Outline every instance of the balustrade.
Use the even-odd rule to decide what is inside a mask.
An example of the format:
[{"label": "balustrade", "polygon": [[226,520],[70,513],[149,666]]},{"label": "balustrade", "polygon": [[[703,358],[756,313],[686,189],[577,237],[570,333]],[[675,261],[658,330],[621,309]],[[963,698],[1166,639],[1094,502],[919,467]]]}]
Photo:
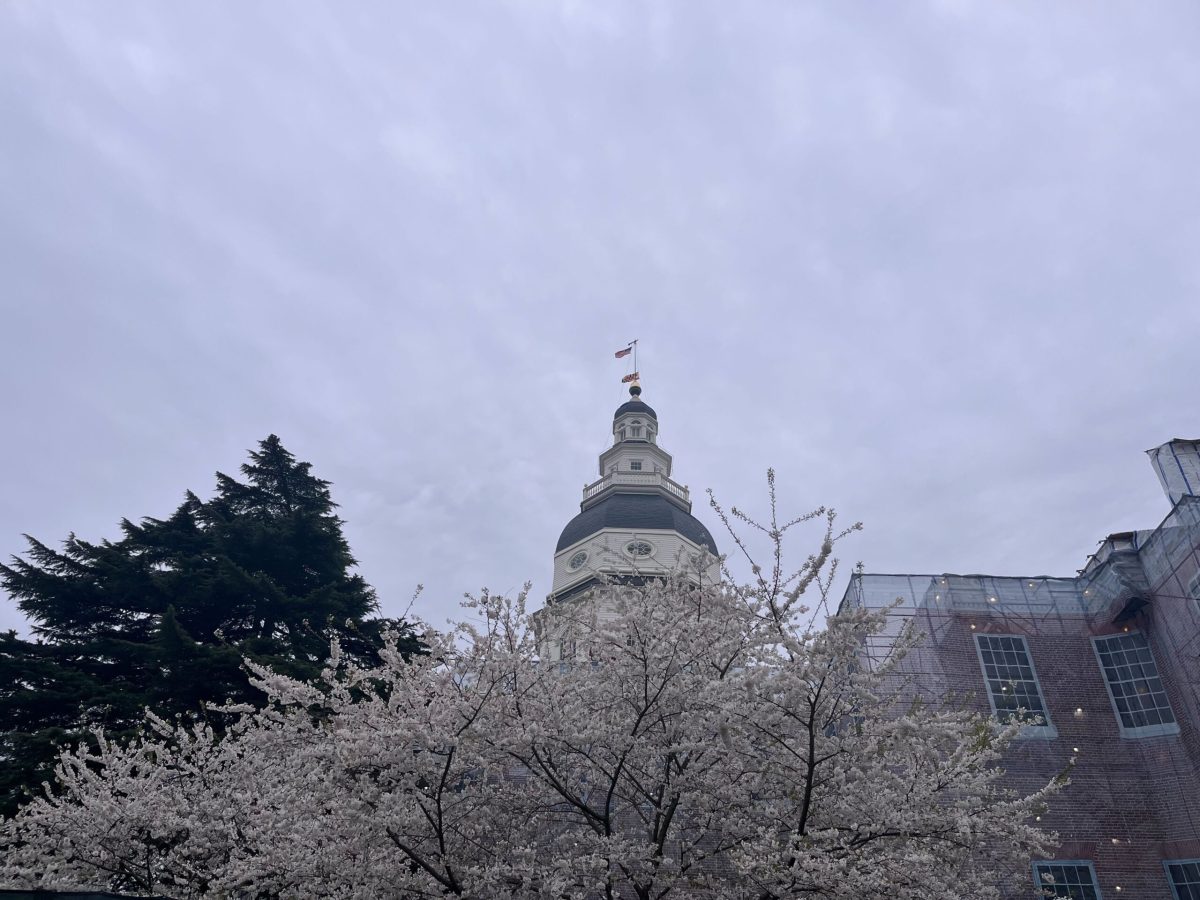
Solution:
[{"label": "balustrade", "polygon": [[584,500],[590,499],[610,487],[619,485],[640,486],[657,486],[662,487],[669,493],[685,501],[689,501],[689,496],[687,488],[675,482],[660,472],[630,472],[614,472],[607,475],[595,482],[584,487],[583,496]]}]

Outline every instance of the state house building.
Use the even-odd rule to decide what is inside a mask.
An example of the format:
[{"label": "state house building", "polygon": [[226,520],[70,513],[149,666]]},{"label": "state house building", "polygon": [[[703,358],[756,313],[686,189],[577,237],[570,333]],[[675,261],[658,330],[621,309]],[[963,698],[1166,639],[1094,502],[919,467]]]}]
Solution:
[{"label": "state house building", "polygon": [[[612,426],[612,444],[598,456],[598,479],[584,485],[579,514],[569,521],[559,537],[555,551],[552,589],[544,609],[535,614],[535,624],[542,635],[542,657],[553,662],[573,656],[572,648],[560,641],[553,620],[555,611],[602,581],[636,583],[679,570],[696,582],[720,580],[719,551],[709,529],[691,514],[692,506],[688,487],[672,479],[672,456],[660,445],[658,413],[641,399],[641,386],[630,387],[630,399],[615,410]],[[703,557],[709,561],[702,570],[692,563]]]}]

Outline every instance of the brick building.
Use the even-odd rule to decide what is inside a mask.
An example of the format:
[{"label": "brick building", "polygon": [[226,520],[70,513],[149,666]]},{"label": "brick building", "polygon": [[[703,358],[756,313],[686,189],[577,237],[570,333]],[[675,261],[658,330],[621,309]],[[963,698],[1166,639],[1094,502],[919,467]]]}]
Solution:
[{"label": "brick building", "polygon": [[899,605],[889,630],[866,649],[868,661],[887,653],[891,639],[906,620],[925,633],[924,645],[903,664],[917,691],[933,701],[958,703],[1005,718],[1021,707],[1040,717],[1012,747],[1006,761],[1006,779],[1014,788],[1034,789],[1075,762],[1067,786],[1040,823],[1059,834],[1062,843],[1053,860],[1031,860],[1030,887],[1012,896],[1063,896],[1086,899],[1200,900],[1200,441],[1174,440],[1148,452],[1172,507],[1157,529],[1110,535],[1075,577],[996,577],[981,575],[856,575],[847,589],[841,607]]}]

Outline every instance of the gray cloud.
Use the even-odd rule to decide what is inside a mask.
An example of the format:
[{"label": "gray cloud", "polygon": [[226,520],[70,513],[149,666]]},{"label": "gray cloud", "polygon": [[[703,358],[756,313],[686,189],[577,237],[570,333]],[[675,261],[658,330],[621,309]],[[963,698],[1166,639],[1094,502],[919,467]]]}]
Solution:
[{"label": "gray cloud", "polygon": [[761,509],[765,466],[777,466],[787,509],[830,503],[869,526],[847,551],[876,571],[1071,572],[1106,532],[1153,525],[1167,509],[1141,451],[1172,436],[1195,436],[1200,124],[1199,12],[1187,3],[1104,9],[1087,4],[655,4],[202,4],[13,2],[0,7],[0,362],[6,401],[0,552],[20,552],[22,531],[47,539],[113,536],[120,516],[163,515],[272,430],[334,484],[363,573],[396,613],[419,580],[428,586],[418,611],[441,621],[466,589],[548,589],[552,547],[592,473],[622,391],[612,351],[639,336],[644,383],[683,482]]}]

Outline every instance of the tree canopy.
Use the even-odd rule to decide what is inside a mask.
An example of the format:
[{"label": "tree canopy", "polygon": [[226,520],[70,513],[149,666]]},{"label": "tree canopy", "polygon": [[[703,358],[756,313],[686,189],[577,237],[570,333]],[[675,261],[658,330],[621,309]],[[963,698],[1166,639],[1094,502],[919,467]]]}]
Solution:
[{"label": "tree canopy", "polygon": [[13,631],[0,636],[0,812],[9,813],[51,773],[58,743],[77,740],[98,725],[111,735],[128,735],[142,723],[147,708],[167,720],[196,718],[204,705],[233,700],[261,705],[264,696],[251,686],[244,657],[304,681],[318,677],[332,638],[337,636],[349,657],[367,664],[382,645],[383,629],[397,628],[404,651],[416,646],[404,623],[377,618],[377,596],[355,567],[327,482],[312,475],[310,463],[298,462],[275,435],[269,435],[241,468],[241,480],[218,472],[215,496],[205,501],[188,490],[182,504],[166,519],[121,520],[121,538],[91,543],[72,535],[56,550],[29,536],[26,555],[0,567],[0,582],[30,620],[34,640],[24,640]]},{"label": "tree canopy", "polygon": [[[110,888],[176,897],[394,896],[582,900],[609,898],[924,900],[929,897],[995,898],[1006,874],[1027,878],[1028,858],[1051,844],[1033,821],[1055,784],[1023,797],[1001,787],[998,760],[1017,729],[971,713],[909,704],[897,667],[916,639],[907,631],[881,665],[862,666],[863,642],[884,630],[887,614],[852,609],[815,628],[800,601],[806,588],[829,589],[819,576],[837,539],[831,515],[819,550],[789,576],[779,554],[750,586],[698,585],[689,577],[603,587],[531,619],[522,596],[482,595],[468,602],[466,620],[451,634],[428,636],[430,654],[406,656],[390,643],[375,666],[362,666],[337,648],[317,684],[255,666],[256,683],[273,701],[258,712],[240,712],[224,738],[206,724],[183,727],[153,719],[151,732],[128,744],[99,736],[96,748],[63,755],[58,770],[63,796],[34,802],[0,826],[0,882],[17,887]],[[572,648],[564,660],[544,663],[548,640]],[[764,529],[778,546],[784,527],[772,520]]]}]

